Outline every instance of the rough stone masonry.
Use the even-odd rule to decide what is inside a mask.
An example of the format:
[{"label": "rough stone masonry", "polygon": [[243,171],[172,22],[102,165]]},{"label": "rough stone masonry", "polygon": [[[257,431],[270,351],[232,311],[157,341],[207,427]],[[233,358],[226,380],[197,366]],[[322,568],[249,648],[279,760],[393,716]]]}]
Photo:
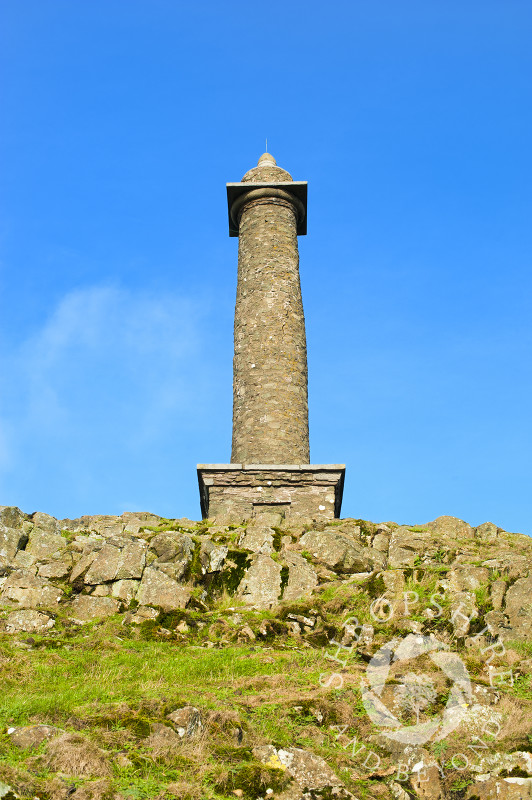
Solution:
[{"label": "rough stone masonry", "polygon": [[231,464],[197,465],[203,516],[251,517],[268,510],[279,512],[285,517],[328,518],[340,515],[345,465],[310,465],[309,444],[307,360],[305,325],[300,283],[297,236],[306,234],[307,183],[293,180],[288,172],[278,167],[272,155],[264,153],[256,166],[245,173],[241,183],[227,183],[230,236],[239,236],[237,292],[234,331],[233,427]]},{"label": "rough stone masonry", "polygon": [[[248,192],[240,196],[233,205],[232,216],[239,235],[237,293],[234,328],[234,382],[232,463],[277,464],[309,464],[309,445],[306,336],[299,273],[297,234],[297,219],[305,214],[302,203],[286,191],[272,187]],[[293,181],[290,174],[277,166],[272,156],[264,153],[256,167],[247,172],[241,183],[284,183]]]}]

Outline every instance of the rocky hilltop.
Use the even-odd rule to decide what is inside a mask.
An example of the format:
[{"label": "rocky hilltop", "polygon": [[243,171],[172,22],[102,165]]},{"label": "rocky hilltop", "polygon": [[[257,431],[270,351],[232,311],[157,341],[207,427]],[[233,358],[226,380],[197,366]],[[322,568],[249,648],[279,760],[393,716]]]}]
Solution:
[{"label": "rocky hilltop", "polygon": [[16,508],[0,507],[0,668],[3,689],[0,737],[0,798],[216,798],[268,798],[290,800],[379,797],[384,799],[521,800],[532,797],[532,539],[486,523],[475,528],[452,516],[413,526],[348,519],[317,523],[267,512],[250,520],[169,520],[145,512],[58,520],[40,512],[28,516]]}]

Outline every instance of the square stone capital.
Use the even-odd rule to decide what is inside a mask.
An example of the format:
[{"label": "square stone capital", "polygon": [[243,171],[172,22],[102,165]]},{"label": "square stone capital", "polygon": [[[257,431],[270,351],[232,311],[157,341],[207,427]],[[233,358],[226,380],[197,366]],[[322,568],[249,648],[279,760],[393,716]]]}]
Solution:
[{"label": "square stone capital", "polygon": [[308,185],[306,181],[281,181],[272,183],[256,182],[235,182],[226,184],[227,191],[228,211],[229,233],[230,237],[238,237],[238,223],[232,218],[231,210],[235,201],[245,194],[253,191],[264,189],[282,190],[292,196],[303,210],[302,215],[298,218],[297,231],[297,235],[306,235],[307,231],[307,189]]}]

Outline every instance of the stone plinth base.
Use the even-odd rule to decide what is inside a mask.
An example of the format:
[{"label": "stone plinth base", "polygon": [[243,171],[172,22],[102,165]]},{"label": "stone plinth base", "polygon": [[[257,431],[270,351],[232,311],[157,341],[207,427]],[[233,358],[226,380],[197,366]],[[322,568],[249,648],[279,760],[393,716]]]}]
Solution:
[{"label": "stone plinth base", "polygon": [[276,510],[287,516],[300,516],[312,519],[332,519],[340,516],[345,470],[345,465],[304,465],[218,464],[201,464],[197,466],[202,517],[232,516],[236,519],[250,518],[263,511]]}]

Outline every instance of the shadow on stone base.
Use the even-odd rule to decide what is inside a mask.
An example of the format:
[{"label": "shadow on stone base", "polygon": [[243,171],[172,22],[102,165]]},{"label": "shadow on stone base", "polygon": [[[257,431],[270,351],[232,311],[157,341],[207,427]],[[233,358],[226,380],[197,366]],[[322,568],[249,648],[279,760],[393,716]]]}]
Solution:
[{"label": "shadow on stone base", "polygon": [[332,519],[340,516],[345,472],[345,465],[332,464],[320,465],[202,464],[197,466],[202,518],[225,516],[241,519],[250,518],[263,511],[279,511],[284,517],[295,516],[316,519]]}]

